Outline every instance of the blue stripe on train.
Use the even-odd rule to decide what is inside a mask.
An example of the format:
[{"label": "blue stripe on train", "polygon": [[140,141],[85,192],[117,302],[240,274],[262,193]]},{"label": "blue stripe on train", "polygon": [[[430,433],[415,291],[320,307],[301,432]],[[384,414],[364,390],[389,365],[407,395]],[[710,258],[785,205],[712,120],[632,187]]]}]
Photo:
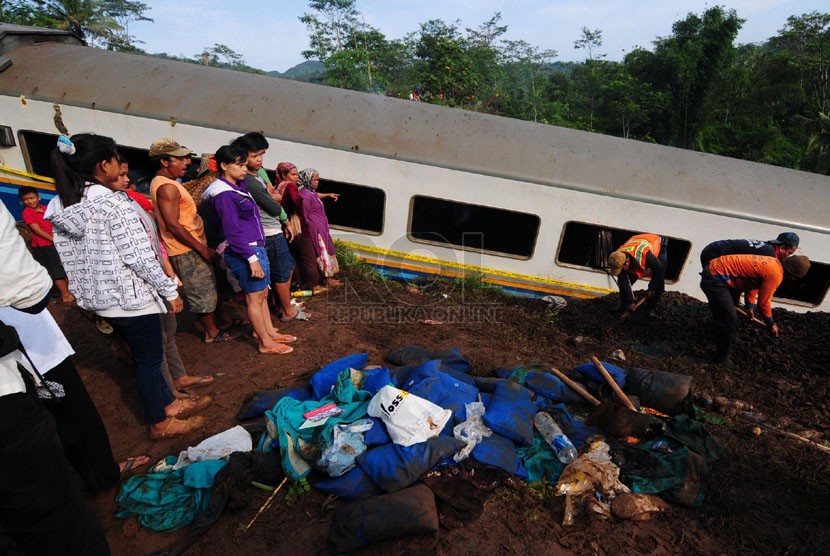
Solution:
[{"label": "blue stripe on train", "polygon": [[[439,275],[423,271],[418,271],[407,269],[394,268],[368,263],[382,275],[396,281],[407,282],[417,286],[423,286],[438,278]],[[513,286],[506,286],[498,284],[493,284],[507,293],[521,297],[532,298],[540,298],[549,294],[544,292]]]},{"label": "blue stripe on train", "polygon": [[[19,187],[18,185],[0,182],[0,199],[12,215],[15,220],[22,220],[22,213],[23,207],[20,201],[18,193]],[[39,190],[38,191],[41,197],[43,203],[48,203],[55,195],[54,191]]]}]

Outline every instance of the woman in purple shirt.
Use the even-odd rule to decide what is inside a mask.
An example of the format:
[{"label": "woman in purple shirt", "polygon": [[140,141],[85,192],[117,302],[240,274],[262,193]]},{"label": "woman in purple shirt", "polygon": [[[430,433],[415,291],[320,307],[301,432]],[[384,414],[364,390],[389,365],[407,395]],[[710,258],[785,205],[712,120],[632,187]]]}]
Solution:
[{"label": "woman in purple shirt", "polygon": [[215,211],[222,234],[227,244],[224,254],[225,263],[239,283],[246,296],[247,314],[259,341],[259,353],[289,354],[294,349],[283,344],[297,340],[294,336],[278,334],[272,323],[267,302],[270,274],[263,230],[258,207],[245,186],[247,151],[239,146],[223,146],[214,154],[219,174],[218,179],[208,186],[203,195],[203,200],[209,200]]}]

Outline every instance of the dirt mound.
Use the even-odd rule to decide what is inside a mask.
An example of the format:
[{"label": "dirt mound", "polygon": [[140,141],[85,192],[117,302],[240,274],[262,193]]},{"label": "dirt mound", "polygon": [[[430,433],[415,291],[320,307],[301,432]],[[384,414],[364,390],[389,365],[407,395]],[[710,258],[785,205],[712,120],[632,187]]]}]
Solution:
[{"label": "dirt mound", "polygon": [[[369,363],[382,363],[383,354],[400,345],[416,344],[431,348],[459,347],[472,364],[472,374],[489,375],[497,368],[541,361],[565,370],[596,355],[602,358],[619,348],[627,355],[623,367],[635,366],[692,375],[696,392],[745,400],[769,417],[786,421],[789,430],[812,429],[830,439],[827,415],[830,314],[775,311],[782,337],[772,339],[764,328],[742,321],[730,366],[707,364],[705,356],[712,349],[707,305],[685,296],[668,292],[653,319],[639,313],[619,323],[616,295],[592,300],[572,300],[560,311],[542,301],[506,298],[483,289],[436,284],[420,289],[376,282],[353,274],[345,286],[307,303],[312,321],[282,324],[281,331],[299,336],[293,355],[257,355],[252,339],[205,345],[191,315],[180,317],[179,347],[191,373],[214,374],[218,381],[208,390],[217,401],[204,413],[211,425],[193,438],[150,443],[136,403],[131,368],[121,359],[109,356],[111,342],[73,309],[58,305],[51,308],[77,351],[75,361],[109,429],[116,457],[147,453],[158,459],[236,424],[232,418],[246,398],[255,390],[304,384],[315,370],[335,358],[362,350],[369,353]],[[830,505],[830,456],[810,446],[766,432],[755,437],[749,425],[727,418],[723,424],[707,426],[725,446],[725,455],[714,465],[704,506],[698,511],[675,506],[652,522],[586,519],[562,528],[562,501],[543,489],[516,481],[505,481],[489,493],[482,516],[460,527],[442,531],[438,539],[404,539],[371,545],[361,554],[619,554],[640,553],[663,554],[810,554],[823,552],[830,543],[827,509]],[[190,555],[261,554],[329,554],[325,541],[331,505],[315,490],[304,496],[281,498],[243,535],[238,526],[248,522],[268,493],[255,494],[255,506],[238,514],[226,514],[186,553]],[[108,534],[113,555],[144,555],[163,548],[182,536],[182,532],[162,535],[140,529],[133,520],[115,519],[114,491],[91,500]],[[228,304],[239,317],[245,314],[242,305]]]}]

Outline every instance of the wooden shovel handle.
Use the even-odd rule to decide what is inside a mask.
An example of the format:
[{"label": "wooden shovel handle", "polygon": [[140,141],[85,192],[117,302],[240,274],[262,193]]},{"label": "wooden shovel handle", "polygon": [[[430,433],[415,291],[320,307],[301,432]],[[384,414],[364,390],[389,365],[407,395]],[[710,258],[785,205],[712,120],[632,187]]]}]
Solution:
[{"label": "wooden shovel handle", "polygon": [[552,373],[589,403],[594,406],[599,406],[601,402],[594,397],[581,386],[571,379],[555,368],[551,368]]},{"label": "wooden shovel handle", "polygon": [[634,304],[634,307],[629,310],[626,310],[620,318],[620,321],[624,320],[632,314],[647,300],[648,296],[644,296]]},{"label": "wooden shovel handle", "polygon": [[753,316],[750,316],[749,312],[748,312],[740,307],[736,307],[736,311],[737,313],[750,319],[750,321],[765,327],[767,326],[765,322]]},{"label": "wooden shovel handle", "polygon": [[595,356],[591,356],[591,360],[595,366],[603,376],[609,385],[618,397],[629,410],[636,411],[636,409],[630,400],[613,379],[599,360]]}]

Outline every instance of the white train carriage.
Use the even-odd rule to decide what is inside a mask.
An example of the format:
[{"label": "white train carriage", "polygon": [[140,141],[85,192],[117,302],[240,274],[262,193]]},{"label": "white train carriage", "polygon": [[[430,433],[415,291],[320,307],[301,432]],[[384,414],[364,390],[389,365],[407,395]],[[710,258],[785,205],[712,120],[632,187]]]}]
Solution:
[{"label": "white train carriage", "polygon": [[386,273],[404,277],[483,273],[485,279],[521,295],[597,296],[617,289],[602,267],[609,250],[634,233],[646,231],[669,237],[668,288],[699,298],[699,251],[711,241],[728,238],[770,239],[786,229],[800,234],[802,251],[815,262],[802,282],[779,290],[775,302],[794,310],[828,310],[830,247],[828,221],[830,177],[618,138],[322,86],[148,57],[88,48],[68,33],[0,24],[0,195],[19,214],[16,190],[21,184],[37,185],[45,198],[55,193],[49,182],[49,155],[58,133],[94,132],[114,137],[134,169],[148,173],[146,148],[158,137],[171,137],[199,153],[212,152],[241,133],[261,130],[270,142],[265,165],[273,169],[283,159],[321,171],[321,190],[342,193],[340,202],[327,205],[334,235],[354,247],[360,256]]}]

